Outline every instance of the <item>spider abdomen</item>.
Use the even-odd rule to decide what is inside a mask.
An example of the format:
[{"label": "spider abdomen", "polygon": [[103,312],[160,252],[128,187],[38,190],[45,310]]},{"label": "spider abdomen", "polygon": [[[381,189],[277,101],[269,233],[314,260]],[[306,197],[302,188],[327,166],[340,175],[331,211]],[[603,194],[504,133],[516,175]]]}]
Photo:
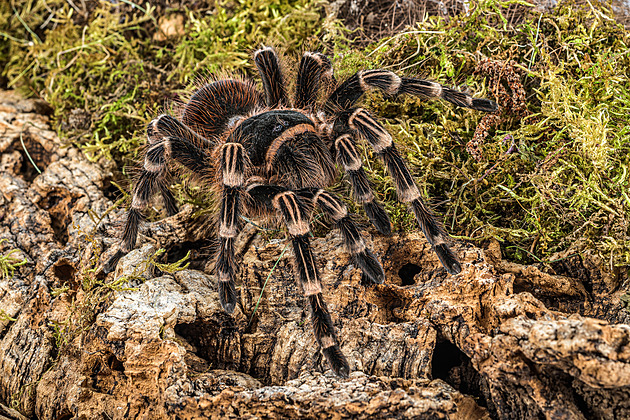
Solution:
[{"label": "spider abdomen", "polygon": [[233,79],[211,82],[197,90],[185,106],[183,111],[182,122],[198,134],[206,138],[221,135],[225,130],[232,118],[236,116],[247,115],[260,105],[262,97],[257,91],[253,84]]}]

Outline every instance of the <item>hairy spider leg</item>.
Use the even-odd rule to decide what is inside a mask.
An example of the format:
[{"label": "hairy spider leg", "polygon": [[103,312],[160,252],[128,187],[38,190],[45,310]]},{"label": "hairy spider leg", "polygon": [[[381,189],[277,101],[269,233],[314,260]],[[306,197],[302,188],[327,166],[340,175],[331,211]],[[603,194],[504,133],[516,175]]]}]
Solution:
[{"label": "hairy spider leg", "polygon": [[385,274],[380,263],[373,253],[367,246],[364,239],[348,211],[346,206],[338,197],[322,189],[309,188],[299,191],[299,196],[310,201],[316,205],[327,215],[331,218],[341,233],[344,241],[344,245],[366,277],[371,283],[380,284],[384,282],[385,278]]},{"label": "hairy spider leg", "polygon": [[438,83],[421,79],[406,77],[401,77],[390,71],[384,70],[369,70],[365,71],[359,71],[342,83],[329,97],[326,104],[326,110],[334,112],[349,109],[355,105],[364,93],[372,88],[378,88],[391,97],[401,94],[409,94],[423,98],[440,98],[459,106],[487,112],[493,112],[497,110],[497,105],[493,100],[474,98],[468,94],[443,86]]},{"label": "hairy spider leg", "polygon": [[206,84],[197,90],[183,109],[182,122],[208,141],[209,145],[215,145],[214,138],[226,130],[234,117],[247,115],[262,104],[262,96],[252,83],[233,79],[225,79]]},{"label": "hairy spider leg", "polygon": [[321,53],[305,52],[299,64],[294,101],[294,107],[311,111],[315,109],[322,80],[325,82],[332,77],[332,65],[329,59]]},{"label": "hairy spider leg", "polygon": [[[167,170],[164,152],[164,146],[162,137],[157,133],[153,124],[148,124],[147,129],[148,148],[145,151],[144,170],[150,172],[157,172],[161,176],[157,184],[163,198],[163,202],[169,216],[175,215],[178,211],[175,199],[168,186],[168,181],[169,171]],[[150,169],[156,169],[153,171]]]},{"label": "hairy spider leg", "polygon": [[309,303],[314,333],[315,337],[331,367],[339,376],[347,377],[349,373],[349,365],[339,346],[339,341],[333,325],[331,316],[322,295],[320,276],[310,244],[310,220],[311,210],[309,203],[300,198],[295,192],[280,186],[252,184],[247,190],[249,198],[261,207],[274,208],[282,217],[287,227],[292,242],[293,254],[293,263],[299,284]]},{"label": "hairy spider leg", "polygon": [[347,123],[350,128],[356,131],[359,135],[367,140],[374,150],[383,160],[396,186],[398,199],[402,202],[408,203],[413,211],[417,221],[428,241],[432,245],[442,264],[451,275],[461,272],[461,266],[456,256],[447,244],[449,237],[428,206],[422,201],[419,189],[405,162],[398,151],[390,134],[365,110],[361,108],[357,108],[341,115],[338,122],[345,123],[344,119],[347,118]]},{"label": "hairy spider leg", "polygon": [[236,303],[236,292],[234,283],[236,268],[234,242],[238,233],[238,220],[241,210],[241,195],[243,187],[246,167],[246,158],[243,144],[230,142],[222,145],[219,151],[220,155],[220,162],[222,189],[221,207],[218,236],[220,245],[217,256],[216,269],[218,279],[220,303],[227,313],[233,313]]},{"label": "hairy spider leg", "polygon": [[390,220],[386,212],[382,206],[376,199],[369,181],[365,172],[362,166],[362,161],[356,148],[356,144],[352,132],[353,132],[347,124],[335,124],[332,132],[337,135],[334,142],[334,147],[338,164],[342,167],[352,187],[354,197],[357,202],[361,203],[368,217],[372,223],[380,233],[387,235],[391,234],[391,225]]},{"label": "hairy spider leg", "polygon": [[132,192],[132,200],[127,216],[121,241],[120,248],[103,267],[105,274],[113,271],[119,259],[134,248],[136,243],[139,225],[143,219],[142,212],[149,204],[151,197],[159,191],[162,193],[167,210],[171,216],[177,212],[174,199],[168,188],[167,181],[168,167],[166,157],[167,155],[194,174],[202,177],[211,175],[212,160],[203,147],[202,139],[172,116],[166,115],[161,115],[149,124],[147,131],[149,145],[145,155],[143,168],[138,179],[135,183]]},{"label": "hairy spider leg", "polygon": [[322,60],[323,70],[322,78],[325,83],[329,83],[336,87],[337,81],[334,75],[334,71],[332,63],[330,59],[326,55],[319,53],[314,53]]},{"label": "hairy spider leg", "polygon": [[266,96],[266,105],[273,108],[290,105],[288,103],[284,77],[281,70],[278,57],[274,49],[270,47],[264,47],[254,52],[254,62],[257,67],[262,80],[263,85]]},{"label": "hairy spider leg", "polygon": [[[213,173],[214,164],[209,152],[214,147],[214,143],[196,133],[189,128],[174,117],[169,115],[163,114],[154,120],[149,124],[162,139],[163,151],[169,154],[172,159],[197,176],[206,177],[211,177]],[[152,154],[150,148],[145,155],[145,170],[147,167],[147,157]],[[161,154],[162,163],[165,163],[165,155]]]}]

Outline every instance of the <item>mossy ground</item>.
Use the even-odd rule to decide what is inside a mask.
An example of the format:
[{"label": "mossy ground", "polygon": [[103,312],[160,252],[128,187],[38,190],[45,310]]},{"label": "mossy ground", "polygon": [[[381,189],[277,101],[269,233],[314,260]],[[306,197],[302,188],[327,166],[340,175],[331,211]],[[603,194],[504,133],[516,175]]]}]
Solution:
[{"label": "mossy ground", "polygon": [[[419,75],[447,85],[468,89],[476,96],[494,98],[505,108],[497,124],[490,124],[487,137],[474,134],[483,114],[438,101],[426,102],[413,97],[394,102],[375,92],[365,100],[392,133],[409,162],[425,196],[430,197],[451,235],[478,242],[498,238],[509,259],[526,262],[549,262],[558,251],[596,250],[614,273],[625,274],[630,263],[630,173],[629,157],[630,145],[630,35],[613,18],[607,6],[593,3],[562,3],[546,14],[525,2],[486,0],[471,2],[469,12],[450,18],[431,16],[402,32],[367,45],[352,40],[340,21],[331,16],[325,2],[249,0],[196,3],[194,9],[116,2],[87,2],[84,10],[59,0],[14,0],[0,4],[0,84],[46,99],[53,107],[56,130],[82,148],[90,159],[113,159],[126,177],[142,148],[145,124],[170,101],[183,97],[197,78],[218,72],[237,72],[255,76],[248,54],[263,43],[274,45],[292,57],[307,48],[323,51],[334,58],[336,74],[341,79],[359,69],[386,68],[402,73]],[[372,152],[364,147],[364,160],[378,195],[385,204],[398,231],[417,228],[405,206],[397,203],[393,184]],[[164,22],[179,15],[184,25],[162,41],[154,39]],[[525,108],[516,110],[515,87],[506,76],[511,72],[523,87]],[[474,138],[481,138],[478,160],[465,147]],[[495,73],[482,66],[484,57],[493,61]],[[334,189],[348,190],[341,179]],[[181,187],[180,200],[189,200]]]}]

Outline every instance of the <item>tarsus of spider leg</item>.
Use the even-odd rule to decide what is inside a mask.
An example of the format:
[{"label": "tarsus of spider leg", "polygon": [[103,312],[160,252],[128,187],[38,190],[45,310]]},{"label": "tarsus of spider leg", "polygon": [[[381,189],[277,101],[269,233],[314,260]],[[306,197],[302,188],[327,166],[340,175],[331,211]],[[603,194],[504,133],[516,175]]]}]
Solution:
[{"label": "tarsus of spider leg", "polygon": [[498,108],[497,104],[492,100],[480,98],[475,98],[468,94],[448,87],[443,86],[438,83],[420,79],[403,77],[400,89],[400,93],[405,93],[426,98],[440,98],[459,106],[487,112],[495,112]]},{"label": "tarsus of spider leg", "polygon": [[141,211],[148,206],[149,201],[152,195],[159,190],[158,181],[159,173],[143,170],[138,181],[134,186],[131,205],[128,210],[119,250],[104,264],[103,271],[106,275],[114,270],[120,258],[132,250],[135,246],[137,238],[139,225],[143,219]]},{"label": "tarsus of spider leg", "polygon": [[381,265],[372,252],[367,246],[356,225],[348,213],[345,205],[338,199],[331,194],[323,190],[315,192],[313,200],[322,210],[332,218],[343,237],[345,246],[363,272],[372,283],[380,284],[384,282],[385,278],[385,274]]},{"label": "tarsus of spider leg", "polygon": [[338,339],[332,323],[332,319],[323,298],[321,293],[310,295],[308,297],[311,310],[311,315],[316,338],[322,349],[322,351],[333,371],[343,378],[348,377],[350,369],[347,360],[341,351],[338,344]]},{"label": "tarsus of spider leg", "polygon": [[447,244],[444,238],[447,236],[440,224],[437,223],[435,217],[420,199],[415,199],[410,204],[416,218],[425,236],[435,251],[440,261],[449,274],[457,274],[461,272],[462,268],[456,256]]}]

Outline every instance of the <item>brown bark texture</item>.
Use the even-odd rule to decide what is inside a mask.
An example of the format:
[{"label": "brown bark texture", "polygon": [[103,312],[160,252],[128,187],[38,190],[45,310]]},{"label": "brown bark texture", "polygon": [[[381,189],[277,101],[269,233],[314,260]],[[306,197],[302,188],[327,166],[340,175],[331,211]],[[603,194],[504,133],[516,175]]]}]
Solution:
[{"label": "brown bark texture", "polygon": [[[111,419],[294,418],[331,419],[354,418],[549,419],[630,418],[630,326],[617,281],[601,269],[603,263],[589,253],[559,255],[554,266],[523,266],[503,260],[498,242],[481,249],[461,242],[455,247],[465,267],[460,275],[448,276],[420,232],[382,237],[367,229],[367,240],[383,263],[388,278],[382,286],[365,285],[336,231],[312,239],[329,307],[352,372],[347,380],[336,377],[329,369],[314,338],[305,301],[294,280],[287,240],[246,223],[238,242],[240,304],[231,316],[222,311],[212,270],[212,243],[191,220],[192,208],[185,207],[174,217],[144,224],[137,248],[122,259],[115,272],[106,276],[98,269],[104,258],[115,251],[125,206],[114,207],[112,173],[106,162],[90,163],[77,148],[65,146],[50,128],[45,104],[23,99],[13,92],[0,92],[0,252],[28,260],[13,273],[0,279],[0,419]],[[173,262],[191,250],[189,267],[170,274],[149,261]],[[161,260],[154,256],[159,247],[168,250]]]}]

